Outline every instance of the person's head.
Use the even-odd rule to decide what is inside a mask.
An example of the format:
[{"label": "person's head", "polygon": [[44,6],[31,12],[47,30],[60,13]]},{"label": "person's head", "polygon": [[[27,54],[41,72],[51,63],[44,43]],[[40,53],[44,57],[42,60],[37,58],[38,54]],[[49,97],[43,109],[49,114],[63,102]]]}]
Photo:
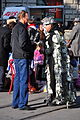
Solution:
[{"label": "person's head", "polygon": [[42,42],[38,42],[36,47],[38,50],[43,49],[43,43]]},{"label": "person's head", "polygon": [[73,59],[74,55],[72,50],[68,50],[68,52],[71,59],[72,57]]},{"label": "person's head", "polygon": [[8,26],[8,27],[11,31],[13,28],[16,24],[17,23],[13,21],[9,23]]},{"label": "person's head", "polygon": [[9,18],[6,22],[7,22],[7,25],[9,25],[9,23],[14,22],[16,23],[16,19],[14,17],[13,19]]},{"label": "person's head", "polygon": [[55,22],[53,17],[46,17],[41,21],[43,24],[43,25],[47,32],[48,32],[52,29],[53,25]]},{"label": "person's head", "polygon": [[60,22],[57,23],[58,27],[62,27],[62,23]]},{"label": "person's head", "polygon": [[43,25],[43,23],[41,21],[39,24],[39,30],[42,31],[44,30]]},{"label": "person's head", "polygon": [[80,23],[80,18],[75,18],[73,22],[74,22],[74,26],[75,25],[78,23]]},{"label": "person's head", "polygon": [[18,20],[24,24],[26,24],[28,21],[28,12],[27,12],[23,10],[19,12],[18,16]]},{"label": "person's head", "polygon": [[28,18],[28,24],[35,24],[35,20],[34,20],[30,18],[29,20]]}]

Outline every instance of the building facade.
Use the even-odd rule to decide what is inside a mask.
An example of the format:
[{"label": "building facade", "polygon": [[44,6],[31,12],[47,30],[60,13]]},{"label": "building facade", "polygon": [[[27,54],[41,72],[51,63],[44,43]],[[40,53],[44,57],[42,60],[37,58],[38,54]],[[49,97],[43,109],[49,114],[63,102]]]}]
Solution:
[{"label": "building facade", "polygon": [[67,22],[73,21],[75,17],[79,17],[80,19],[80,0],[64,0],[64,20],[67,25]]},{"label": "building facade", "polygon": [[[14,6],[31,6],[33,7],[29,7],[30,11],[30,15],[33,16],[37,16],[41,18],[45,17],[46,16],[53,16],[57,19],[61,21],[63,18],[63,20],[67,25],[67,22],[74,21],[72,20],[76,17],[80,17],[80,0],[0,0],[1,2],[1,10],[0,12],[3,13],[3,12],[5,8],[5,7]],[[60,5],[64,5],[64,9],[58,8],[37,8],[34,6],[57,6]]]},{"label": "building facade", "polygon": [[[37,16],[41,19],[46,16],[54,16],[54,18],[56,18],[60,20],[60,22],[63,18],[63,14],[62,9],[54,8],[49,8],[51,7],[45,8],[47,6],[51,6],[62,5],[63,4],[63,0],[15,0],[17,1],[11,0],[2,0],[2,14],[3,12],[4,11],[6,7],[8,7],[13,6],[11,7],[16,6],[29,6],[30,12],[30,16],[35,16],[36,17]],[[36,8],[36,6],[40,6],[40,7]],[[41,6],[45,6],[42,8],[41,9]],[[31,6],[33,7],[30,7]]]}]

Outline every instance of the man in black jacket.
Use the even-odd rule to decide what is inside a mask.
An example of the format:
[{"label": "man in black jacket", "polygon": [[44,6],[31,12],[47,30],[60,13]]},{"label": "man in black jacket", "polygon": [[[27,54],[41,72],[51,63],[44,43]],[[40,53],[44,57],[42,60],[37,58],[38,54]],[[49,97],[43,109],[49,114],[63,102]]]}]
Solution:
[{"label": "man in black jacket", "polygon": [[29,57],[31,53],[31,45],[28,34],[25,24],[27,23],[28,19],[28,13],[22,10],[18,15],[19,22],[16,24],[12,31],[11,43],[12,45],[12,52],[15,65],[16,74],[15,75],[14,81],[13,96],[12,107],[15,108],[19,108],[21,110],[26,110],[24,109],[30,110],[31,108],[27,105],[28,103],[28,86],[29,70]]},{"label": "man in black jacket", "polygon": [[11,47],[10,46],[11,35],[10,30],[6,27],[2,27],[0,23],[0,92],[4,91],[4,87],[5,77],[5,72],[7,67],[9,55],[9,51]]}]

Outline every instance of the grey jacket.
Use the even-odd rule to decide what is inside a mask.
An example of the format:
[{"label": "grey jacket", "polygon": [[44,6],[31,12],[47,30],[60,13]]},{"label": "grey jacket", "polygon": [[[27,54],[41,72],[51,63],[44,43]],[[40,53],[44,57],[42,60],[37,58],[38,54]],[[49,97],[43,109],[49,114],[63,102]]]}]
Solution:
[{"label": "grey jacket", "polygon": [[71,49],[73,52],[74,56],[78,57],[79,56],[80,58],[80,23],[78,23],[78,24],[74,26],[70,35],[70,38],[69,38],[71,41]]}]

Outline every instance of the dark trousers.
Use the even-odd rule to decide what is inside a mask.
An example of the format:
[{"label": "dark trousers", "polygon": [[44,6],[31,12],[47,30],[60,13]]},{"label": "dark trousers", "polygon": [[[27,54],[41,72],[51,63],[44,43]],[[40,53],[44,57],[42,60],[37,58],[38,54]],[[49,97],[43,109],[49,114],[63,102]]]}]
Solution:
[{"label": "dark trousers", "polygon": [[0,90],[4,88],[5,82],[5,77],[6,67],[2,66],[0,66]]},{"label": "dark trousers", "polygon": [[50,85],[53,92],[54,97],[56,94],[56,83],[54,70],[54,61],[52,56],[51,55],[48,59],[48,61],[50,72]]}]

